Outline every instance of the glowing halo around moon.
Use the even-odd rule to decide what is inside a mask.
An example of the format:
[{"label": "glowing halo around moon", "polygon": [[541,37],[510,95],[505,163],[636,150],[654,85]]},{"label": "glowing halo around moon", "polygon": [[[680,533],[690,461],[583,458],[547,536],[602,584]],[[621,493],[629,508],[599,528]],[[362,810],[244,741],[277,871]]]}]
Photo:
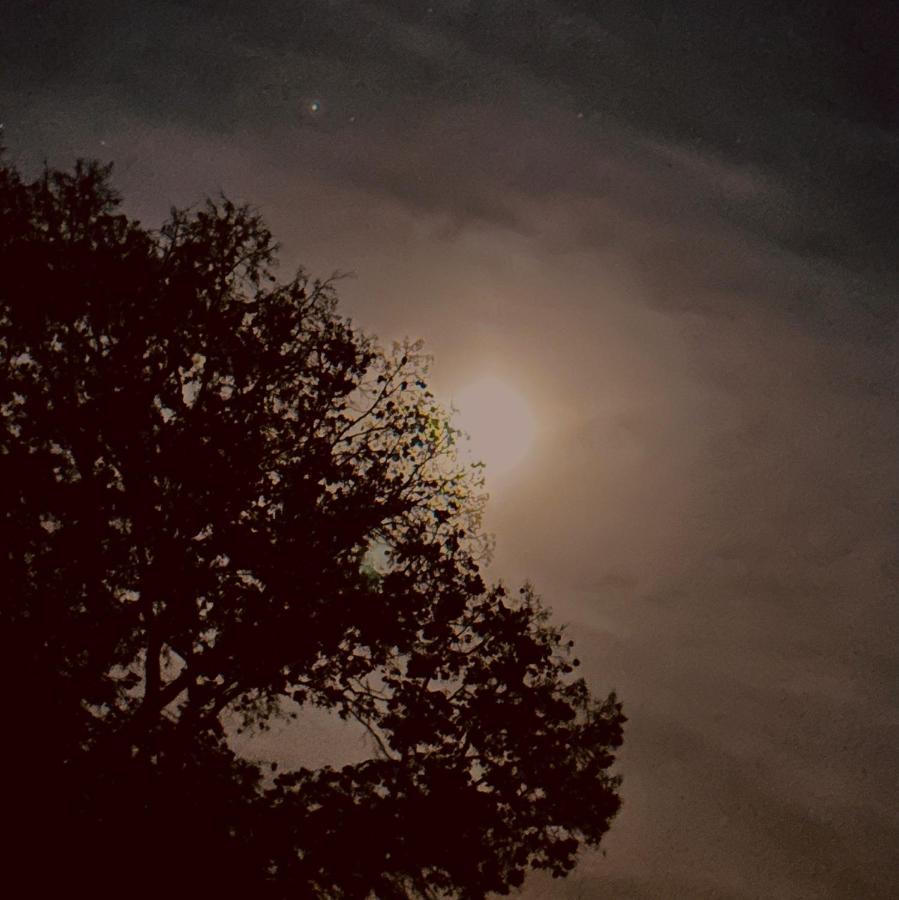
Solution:
[{"label": "glowing halo around moon", "polygon": [[487,476],[505,476],[521,463],[527,454],[534,440],[536,425],[531,409],[521,394],[501,379],[491,376],[481,378],[466,385],[454,394],[452,402],[457,412],[454,421],[470,438],[469,448],[473,459],[486,465]]}]

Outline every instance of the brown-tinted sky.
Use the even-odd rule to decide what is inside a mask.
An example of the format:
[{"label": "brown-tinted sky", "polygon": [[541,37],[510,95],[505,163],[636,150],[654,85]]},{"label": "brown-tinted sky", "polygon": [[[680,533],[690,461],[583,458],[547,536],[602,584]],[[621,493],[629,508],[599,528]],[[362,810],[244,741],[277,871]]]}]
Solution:
[{"label": "brown-tinted sky", "polygon": [[897,736],[896,278],[899,93],[897,14],[890,4],[540,0],[449,2],[214,2],[7,0],[0,8],[0,119],[9,155],[27,170],[88,155],[112,160],[130,212],[157,224],[172,204],[184,205],[221,190],[259,205],[282,242],[284,265],[356,272],[341,288],[347,311],[385,339],[421,335],[436,356],[434,383],[445,394],[479,374],[497,372],[529,398],[541,426],[533,453],[494,493],[489,523],[498,540],[496,570],[511,581],[530,576],[579,642],[587,676],[599,691],[617,687],[631,716],[622,761],[625,807],[606,842],[607,856],[588,856],[567,883],[528,882],[526,897],[614,898],[886,897],[899,895],[896,767]]}]

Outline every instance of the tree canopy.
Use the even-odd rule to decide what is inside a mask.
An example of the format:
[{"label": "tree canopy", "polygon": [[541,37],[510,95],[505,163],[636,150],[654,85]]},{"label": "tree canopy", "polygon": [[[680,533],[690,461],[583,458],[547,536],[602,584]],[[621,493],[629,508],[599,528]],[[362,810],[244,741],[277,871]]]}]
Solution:
[{"label": "tree canopy", "polygon": [[[427,386],[427,361],[417,343],[383,349],[338,312],[334,284],[300,273],[281,282],[274,275],[276,244],[257,212],[224,199],[172,215],[158,231],[123,215],[106,167],[80,161],[72,172],[47,171],[32,181],[0,162],[0,573],[7,824],[17,833],[9,860],[36,885],[90,886],[95,896],[150,894],[280,897],[481,897],[519,885],[530,868],[566,875],[582,844],[597,845],[618,809],[618,778],[609,772],[625,720],[614,694],[596,699],[574,672],[573,649],[529,585],[512,592],[481,579],[489,544],[479,524],[485,498],[479,471],[455,456],[459,435]],[[359,721],[371,735],[372,757],[356,765],[283,771],[240,756],[231,745],[228,724],[258,730],[311,704]]]}]

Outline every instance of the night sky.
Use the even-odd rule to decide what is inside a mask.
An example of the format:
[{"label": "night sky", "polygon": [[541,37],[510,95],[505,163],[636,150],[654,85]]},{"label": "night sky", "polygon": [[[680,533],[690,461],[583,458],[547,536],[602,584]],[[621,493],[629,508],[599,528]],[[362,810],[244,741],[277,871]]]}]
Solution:
[{"label": "night sky", "polygon": [[[578,643],[585,674],[598,693],[617,689],[630,719],[621,760],[624,808],[602,846],[564,882],[531,879],[523,892],[528,898],[854,898],[899,896],[897,790],[897,377],[896,261],[899,257],[899,6],[889,3],[662,0],[455,2],[3,0],[0,11],[0,140],[27,174],[85,156],[111,161],[129,213],[157,226],[169,210],[221,191],[259,207],[281,242],[284,275],[301,263],[314,273],[355,272],[339,286],[344,310],[385,341],[421,336],[434,356],[433,385],[446,400],[472,379],[494,374],[526,397],[538,426],[535,444],[516,470],[493,480],[488,526],[497,538],[494,571],[512,584],[529,577]],[[272,754],[355,756],[360,742],[349,732],[318,722],[319,745],[299,748],[287,732],[269,740]]]}]

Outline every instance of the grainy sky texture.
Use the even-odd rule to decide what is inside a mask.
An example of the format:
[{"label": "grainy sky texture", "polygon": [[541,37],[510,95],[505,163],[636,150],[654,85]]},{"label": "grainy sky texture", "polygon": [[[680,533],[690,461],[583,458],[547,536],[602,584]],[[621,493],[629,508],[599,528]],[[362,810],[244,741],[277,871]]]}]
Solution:
[{"label": "grainy sky texture", "polygon": [[578,641],[586,675],[598,691],[617,688],[630,718],[622,760],[624,809],[605,842],[607,856],[589,854],[567,882],[528,881],[526,898],[883,898],[899,896],[897,758],[897,260],[899,256],[899,13],[893,3],[625,0],[398,2],[4,0],[0,7],[0,119],[9,156],[27,171],[89,155],[112,161],[129,211],[148,223],[217,191],[257,204],[282,242],[285,271],[301,262],[315,273],[356,272],[340,289],[347,312],[384,339],[422,336],[435,356],[434,385],[446,395],[478,375],[498,374],[530,400],[540,428],[530,457],[495,490],[488,524],[497,537],[496,571],[512,582],[530,576]]}]

